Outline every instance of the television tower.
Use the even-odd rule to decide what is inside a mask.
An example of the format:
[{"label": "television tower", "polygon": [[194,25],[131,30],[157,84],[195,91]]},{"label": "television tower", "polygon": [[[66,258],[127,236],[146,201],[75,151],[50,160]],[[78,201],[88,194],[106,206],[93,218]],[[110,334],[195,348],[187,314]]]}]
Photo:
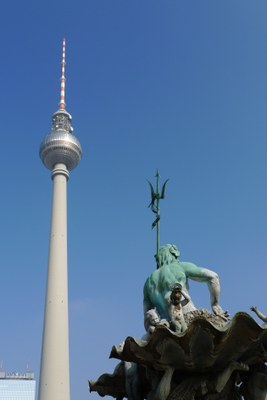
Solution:
[{"label": "television tower", "polygon": [[62,49],[62,67],[59,109],[52,115],[52,128],[41,144],[39,154],[44,165],[50,170],[53,183],[53,193],[50,238],[47,281],[41,362],[38,400],[70,400],[69,356],[68,313],[68,285],[67,262],[67,181],[69,177],[69,171],[77,166],[81,158],[82,151],[80,143],[72,133],[73,129],[71,125],[72,116],[65,110],[65,49],[66,41],[64,37]]}]

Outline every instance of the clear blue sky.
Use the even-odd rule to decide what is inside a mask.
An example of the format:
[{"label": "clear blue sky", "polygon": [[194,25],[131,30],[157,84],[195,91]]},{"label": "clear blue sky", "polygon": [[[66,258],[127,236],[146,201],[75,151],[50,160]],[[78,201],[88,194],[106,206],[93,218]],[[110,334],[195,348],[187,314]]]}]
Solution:
[{"label": "clear blue sky", "polygon": [[[1,262],[0,299],[1,305],[0,358],[6,371],[25,371],[27,363],[38,378],[46,277],[52,184],[49,171],[44,168],[38,156],[39,144],[50,129],[50,120],[58,105],[62,36],[67,38],[66,95],[67,110],[73,115],[74,132],[83,146],[83,160],[71,174],[68,186],[68,206],[71,381],[72,400],[98,399],[87,391],[87,378],[94,379],[104,372],[111,372],[117,362],[108,358],[112,345],[120,343],[127,335],[138,337],[143,335],[142,288],[146,277],[154,270],[155,232],[150,230],[153,216],[149,208],[149,188],[145,178],[153,179],[158,167],[163,180],[170,178],[165,199],[162,203],[162,243],[174,243],[181,249],[181,258],[217,271],[221,280],[221,305],[232,314],[255,304],[266,313],[267,173],[267,4],[265,0],[184,1],[172,0],[80,0],[63,2],[17,0],[2,3],[0,19],[1,72],[0,77],[1,145],[1,197],[0,218]],[[209,307],[208,291],[206,285],[194,283],[191,288],[191,296],[198,307]]]}]

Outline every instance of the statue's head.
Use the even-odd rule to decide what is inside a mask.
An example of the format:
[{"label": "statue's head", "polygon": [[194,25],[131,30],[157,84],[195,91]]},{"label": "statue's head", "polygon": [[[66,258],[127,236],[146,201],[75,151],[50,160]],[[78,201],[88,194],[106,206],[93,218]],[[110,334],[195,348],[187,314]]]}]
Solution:
[{"label": "statue's head", "polygon": [[180,283],[176,283],[172,286],[171,291],[170,298],[171,302],[176,302],[181,300],[182,294],[181,289],[182,291],[182,285]]},{"label": "statue's head", "polygon": [[167,244],[165,245],[160,247],[158,257],[156,255],[157,262],[159,267],[173,263],[175,261],[177,261],[180,255],[180,252],[176,246],[172,244]]},{"label": "statue's head", "polygon": [[145,329],[148,331],[150,325],[155,326],[159,324],[160,320],[159,314],[158,313],[156,309],[157,308],[155,308],[148,310],[145,314],[145,322],[144,320]]}]

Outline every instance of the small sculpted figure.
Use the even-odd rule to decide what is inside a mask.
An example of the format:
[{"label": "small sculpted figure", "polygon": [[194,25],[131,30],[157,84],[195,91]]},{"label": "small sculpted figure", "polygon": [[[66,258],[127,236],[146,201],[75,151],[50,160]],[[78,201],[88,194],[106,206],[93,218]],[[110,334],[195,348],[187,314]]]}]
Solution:
[{"label": "small sculpted figure", "polygon": [[156,309],[157,308],[154,308],[149,310],[145,313],[144,324],[145,328],[147,333],[142,337],[142,340],[146,340],[147,341],[150,337],[151,335],[154,331],[157,325],[163,325],[169,328],[170,326],[167,320],[165,319],[160,319],[160,317]]},{"label": "small sculpted figure", "polygon": [[169,308],[170,321],[171,327],[175,332],[180,333],[184,332],[187,328],[187,326],[184,317],[183,311],[183,307],[190,301],[190,297],[186,292],[182,290],[182,284],[176,283],[173,287],[171,292],[168,292],[165,297],[165,300]]},{"label": "small sculpted figure", "polygon": [[[211,306],[214,313],[227,321],[228,313],[223,311],[219,304],[220,286],[218,274],[208,269],[199,267],[192,263],[179,261],[180,252],[175,245],[168,244],[159,248],[158,262],[159,268],[153,272],[147,280],[144,286],[144,298],[143,302],[144,310],[144,315],[149,309],[156,308],[161,318],[169,320],[170,319],[169,306],[166,302],[166,295],[171,291],[174,284],[179,283],[181,286],[184,293],[188,293],[188,280],[191,279],[200,282],[205,282],[208,286],[210,294]],[[191,299],[186,306],[185,312],[190,311],[195,309]]]},{"label": "small sculpted figure", "polygon": [[267,316],[266,316],[261,312],[260,312],[256,306],[253,306],[249,309],[252,309],[250,310],[256,313],[256,315],[265,323],[262,326],[262,328],[267,328]]},{"label": "small sculpted figure", "polygon": [[144,325],[147,332],[147,333],[151,334],[154,332],[155,328],[159,323],[160,322],[160,318],[155,307],[152,309],[147,311],[145,315]]},{"label": "small sculpted figure", "polygon": [[169,327],[169,325],[168,321],[164,319],[160,319],[160,317],[155,307],[152,309],[148,310],[145,315],[145,321],[144,323],[146,331],[150,334],[152,334],[154,331],[156,326],[159,325],[163,325],[167,327]]}]

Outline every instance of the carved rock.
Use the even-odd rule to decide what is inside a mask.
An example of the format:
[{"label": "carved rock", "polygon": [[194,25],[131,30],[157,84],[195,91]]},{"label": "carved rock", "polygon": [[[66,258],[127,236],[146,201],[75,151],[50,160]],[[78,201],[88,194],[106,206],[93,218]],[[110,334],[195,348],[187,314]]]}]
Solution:
[{"label": "carved rock", "polygon": [[[142,394],[142,399],[148,398],[156,400],[156,396],[151,397],[153,381],[159,382],[168,366],[174,369],[171,385],[171,390],[167,400],[189,400],[193,399],[206,400],[231,400],[242,399],[236,384],[238,375],[240,380],[246,382],[250,372],[242,371],[238,374],[234,373],[220,393],[216,393],[208,387],[216,382],[217,376],[234,362],[243,363],[251,367],[264,364],[267,360],[267,329],[262,328],[247,313],[241,312],[237,313],[232,320],[227,322],[220,317],[215,316],[206,310],[196,310],[185,315],[189,327],[184,333],[176,334],[164,326],[158,325],[148,341],[137,340],[131,337],[126,338],[124,346],[112,347],[110,357],[122,360],[115,370],[113,374],[104,374],[95,382],[90,381],[90,390],[98,392],[100,396],[109,395],[119,400],[128,396],[125,387],[125,373],[123,361],[138,364],[139,373],[142,378],[139,383]],[[254,400],[253,397],[245,397],[246,400]],[[199,393],[195,398],[195,393]]]}]

